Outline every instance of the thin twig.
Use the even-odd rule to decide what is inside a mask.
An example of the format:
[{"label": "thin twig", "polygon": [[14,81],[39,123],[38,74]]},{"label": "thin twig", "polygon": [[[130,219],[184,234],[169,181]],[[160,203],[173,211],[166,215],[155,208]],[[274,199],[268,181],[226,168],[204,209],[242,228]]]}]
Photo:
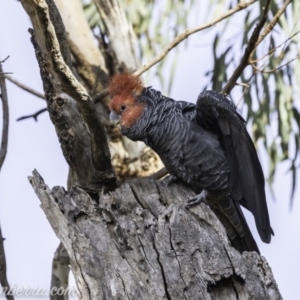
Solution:
[{"label": "thin twig", "polygon": [[[266,27],[264,31],[260,36],[257,41],[255,47],[252,51],[250,56],[248,62],[254,69],[254,70],[259,69],[255,66],[254,68],[254,60],[252,59],[254,52],[254,51],[257,47],[263,40],[272,30],[277,23],[280,17],[284,12],[286,8],[292,1],[293,0],[286,0],[283,5],[278,11],[274,17]],[[278,68],[276,68],[272,71],[272,69],[270,73],[271,73],[275,70]],[[266,73],[268,73],[267,70]],[[280,68],[282,67],[277,67]]]},{"label": "thin twig", "polygon": [[24,119],[33,118],[36,122],[38,121],[37,117],[44,112],[47,111],[47,108],[44,108],[40,110],[33,114],[24,116],[21,117],[16,120],[17,121],[26,120]]},{"label": "thin twig", "polygon": [[[177,46],[180,43],[186,39],[191,35],[195,33],[211,27],[221,21],[236,13],[237,12],[246,8],[258,0],[250,0],[252,1],[240,3],[235,7],[229,10],[225,13],[209,22],[193,28],[187,29],[176,37],[173,41],[164,48],[163,51],[147,64],[137,70],[132,74],[135,76],[139,76],[156,64],[166,57],[170,50]],[[109,94],[108,90],[104,89],[101,93],[99,93],[93,97],[94,102],[98,102],[100,101]]]},{"label": "thin twig", "polygon": [[0,280],[3,292],[5,295],[7,300],[14,300],[14,295],[13,297],[12,292],[9,283],[7,279],[6,270],[6,260],[4,248],[4,243],[3,245],[4,237],[3,239],[1,228],[0,229]]},{"label": "thin twig", "polygon": [[297,58],[294,58],[290,60],[284,64],[269,70],[264,70],[259,68],[253,64],[251,62],[251,65],[256,72],[258,72],[268,74],[273,73],[278,70],[284,67],[297,59],[299,59],[299,57],[295,57]]},{"label": "thin twig", "polygon": [[237,82],[236,83],[235,85],[240,86],[245,88],[249,88],[249,84],[245,83],[241,83]]},{"label": "thin twig", "polygon": [[13,83],[22,89],[44,100],[45,100],[45,96],[41,93],[37,91],[36,91],[33,89],[20,82],[14,78],[6,74],[3,76],[11,82]]},{"label": "thin twig", "polygon": [[[58,290],[67,291],[68,287],[68,280],[70,268],[69,266],[70,262],[70,259],[66,250],[63,244],[62,245],[61,241],[54,255],[52,266],[51,287],[50,291]],[[61,300],[66,299],[66,295],[62,295],[54,294],[55,295],[50,295],[50,300]]]},{"label": "thin twig", "polygon": [[246,92],[246,90],[247,92],[250,86],[250,83],[253,77],[254,77],[254,73],[253,72],[249,79],[248,81],[249,82],[244,85],[246,85],[243,90],[242,94],[239,100],[236,105],[237,108],[240,106],[241,102],[243,99]]},{"label": "thin twig", "polygon": [[265,23],[267,16],[268,11],[270,4],[271,0],[268,0],[267,4],[265,7],[264,13],[259,23],[255,29],[250,39],[247,47],[239,65],[235,70],[233,74],[227,83],[222,90],[222,93],[228,94],[234,86],[237,80],[248,65],[254,65],[252,58],[254,51],[257,47],[272,30],[278,21],[278,20],[285,10],[288,5],[293,0],[286,0],[282,7],[278,11],[274,17],[266,27],[262,34],[258,36],[261,30]]},{"label": "thin twig", "polygon": [[293,0],[286,0],[283,5],[278,11],[274,17],[266,27],[264,31],[259,37],[256,43],[255,47],[252,51],[251,55],[250,56],[250,61],[255,49],[264,39],[272,30],[277,23],[279,19],[284,12],[286,8],[292,1]]},{"label": "thin twig", "polygon": [[109,95],[109,93],[108,89],[105,89],[103,90],[99,93],[98,93],[92,97],[92,99],[94,102],[95,103],[101,102],[102,100],[103,99]]},{"label": "thin twig", "polygon": [[140,179],[147,179],[158,180],[166,176],[168,173],[167,169],[165,167],[161,169],[155,173],[149,176],[147,176]]},{"label": "thin twig", "polygon": [[[3,117],[2,136],[0,154],[0,171],[1,169],[6,156],[7,151],[8,139],[9,119],[9,113],[8,102],[6,85],[4,75],[0,75],[0,83],[1,95],[3,111]],[[1,61],[0,64],[0,72],[3,72],[2,65]],[[3,60],[4,62],[7,58]]]},{"label": "thin twig", "polygon": [[236,82],[243,72],[245,68],[249,65],[249,59],[254,49],[258,46],[257,41],[258,41],[260,37],[259,35],[264,25],[267,20],[267,16],[270,6],[271,0],[268,0],[264,9],[264,12],[259,22],[255,28],[251,36],[248,44],[246,48],[243,56],[240,62],[240,63],[235,70],[225,86],[223,88],[221,92],[225,94],[229,94],[233,88],[235,86]]},{"label": "thin twig", "polygon": [[[4,63],[7,59],[9,59],[10,56],[8,55],[6,58],[1,61],[0,60],[0,64]],[[2,72],[3,72],[3,71],[2,70]]]},{"label": "thin twig", "polygon": [[283,42],[275,47],[269,50],[266,54],[261,57],[251,61],[251,63],[258,63],[256,62],[260,61],[268,56],[269,56],[269,57],[274,55],[275,51],[279,48],[284,45],[295,36],[300,33],[300,30],[298,31],[293,34]]},{"label": "thin twig", "polygon": [[[1,95],[3,110],[3,120],[2,137],[0,155],[0,169],[1,169],[6,156],[7,151],[8,139],[9,117],[9,113],[7,93],[4,75],[0,75],[0,83]],[[11,292],[10,286],[7,279],[6,270],[6,260],[3,241],[4,241],[3,235],[0,227],[0,281],[2,288],[7,300],[15,300]],[[7,58],[0,62],[0,73],[3,73],[2,64],[4,62],[10,57],[8,56]]]}]

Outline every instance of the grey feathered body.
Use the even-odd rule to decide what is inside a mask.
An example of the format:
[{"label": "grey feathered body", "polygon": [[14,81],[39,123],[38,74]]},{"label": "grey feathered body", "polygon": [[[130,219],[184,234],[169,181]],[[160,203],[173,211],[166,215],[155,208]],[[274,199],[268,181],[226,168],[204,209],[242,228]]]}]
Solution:
[{"label": "grey feathered body", "polygon": [[217,135],[196,124],[195,104],[179,101],[175,101],[169,98],[162,96],[160,92],[148,88],[144,95],[149,94],[149,98],[141,96],[141,101],[147,101],[146,110],[144,114],[128,132],[123,130],[123,134],[134,140],[142,140],[158,154],[170,174],[175,175],[184,182],[191,186],[198,194],[202,189],[211,190],[227,189],[229,168],[224,151],[221,146]]},{"label": "grey feathered body", "polygon": [[[122,128],[123,134],[134,140],[142,140],[159,155],[169,173],[191,186],[195,192],[199,193],[204,189],[207,193],[208,202],[224,225],[230,238],[234,241],[239,237],[243,241],[233,242],[239,250],[254,250],[259,252],[239,205],[241,204],[251,211],[255,216],[258,229],[263,240],[269,243],[272,230],[270,226],[264,191],[264,180],[261,168],[252,142],[246,131],[242,118],[236,113],[232,103],[226,98],[221,101],[221,108],[217,107],[220,94],[213,92],[207,92],[208,97],[211,102],[205,103],[207,99],[205,94],[203,107],[201,111],[198,105],[182,101],[175,101],[161,95],[161,93],[150,88],[145,88],[142,95],[138,97],[138,101],[145,104],[145,111],[130,129]],[[239,161],[246,169],[250,163],[249,169],[242,170]],[[246,152],[239,154],[240,148]],[[245,186],[248,181],[250,188]],[[238,145],[241,139],[241,146]],[[219,121],[214,122],[214,118]],[[255,188],[257,182],[259,186]]]},{"label": "grey feathered body", "polygon": [[[169,108],[170,112],[167,114],[163,113],[159,124],[147,129],[147,136],[144,140],[146,144],[150,146],[159,155],[170,174],[175,175],[180,179],[191,186],[198,194],[202,189],[211,190],[219,190],[227,188],[229,168],[225,154],[216,135],[199,126],[185,116],[180,109],[176,108],[176,103],[173,103],[174,106]],[[164,104],[162,103],[155,108],[163,112]]]}]

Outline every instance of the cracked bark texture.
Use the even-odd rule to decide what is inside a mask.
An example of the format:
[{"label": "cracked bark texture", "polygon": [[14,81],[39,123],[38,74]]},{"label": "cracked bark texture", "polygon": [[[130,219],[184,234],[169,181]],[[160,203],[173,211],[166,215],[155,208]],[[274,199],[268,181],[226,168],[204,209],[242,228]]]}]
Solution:
[{"label": "cracked bark texture", "polygon": [[282,299],[266,259],[253,252],[240,253],[230,246],[225,230],[212,211],[204,203],[187,211],[184,206],[187,199],[194,196],[193,192],[183,185],[167,186],[166,182],[145,180],[127,182],[109,194],[99,194],[99,198],[93,199],[80,188],[74,187],[68,192],[61,187],[49,188],[38,173],[34,171],[30,181],[41,202],[41,206],[56,234],[65,247],[70,258],[71,268],[75,277],[80,299],[212,299],[264,299],[277,300]]},{"label": "cracked bark texture", "polygon": [[[61,242],[60,243],[54,255],[52,266],[51,287],[51,291],[55,288],[60,289],[58,288],[62,288],[65,290],[67,290],[69,286],[69,273],[70,267],[69,269],[70,260],[67,252],[65,248]],[[69,296],[65,295],[61,295],[53,294],[55,295],[50,295],[50,300],[67,300]]]}]

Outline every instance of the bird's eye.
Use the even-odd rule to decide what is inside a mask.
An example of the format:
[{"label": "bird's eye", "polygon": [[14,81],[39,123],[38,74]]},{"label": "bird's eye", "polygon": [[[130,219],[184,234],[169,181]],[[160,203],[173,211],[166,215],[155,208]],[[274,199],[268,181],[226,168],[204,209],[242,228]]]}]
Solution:
[{"label": "bird's eye", "polygon": [[121,105],[120,107],[120,111],[124,111],[126,109],[126,105]]}]

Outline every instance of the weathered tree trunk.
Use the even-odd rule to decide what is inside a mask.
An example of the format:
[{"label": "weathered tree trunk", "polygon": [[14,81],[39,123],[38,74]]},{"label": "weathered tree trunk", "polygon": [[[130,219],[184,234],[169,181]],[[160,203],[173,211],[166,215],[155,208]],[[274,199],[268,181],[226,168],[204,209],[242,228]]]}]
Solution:
[{"label": "weathered tree trunk", "polygon": [[187,188],[180,185],[168,186],[162,181],[157,182],[145,180],[128,182],[109,194],[102,194],[95,200],[82,190],[76,187],[67,192],[61,187],[54,187],[51,191],[36,170],[29,179],[41,202],[41,206],[56,234],[63,243],[70,257],[71,267],[77,283],[80,299],[211,299],[282,299],[267,261],[255,252],[245,252],[241,254],[230,246],[225,229],[207,205],[202,204],[189,210],[185,210],[184,203],[194,194]]}]

